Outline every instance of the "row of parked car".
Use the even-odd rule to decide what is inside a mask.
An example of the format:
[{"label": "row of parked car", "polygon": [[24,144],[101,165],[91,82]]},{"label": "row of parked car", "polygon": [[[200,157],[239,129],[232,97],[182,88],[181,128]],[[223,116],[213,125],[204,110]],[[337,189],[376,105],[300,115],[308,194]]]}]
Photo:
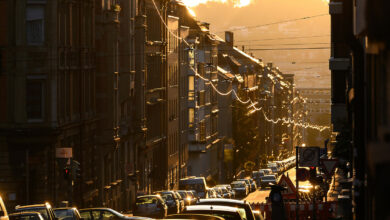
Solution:
[{"label": "row of parked car", "polygon": [[[190,203],[179,213],[167,215],[168,207],[163,197],[165,193],[159,192],[155,195],[151,195],[141,196],[137,198],[137,204],[138,208],[145,208],[142,212],[139,209],[133,213],[140,216],[126,215],[109,208],[90,208],[77,210],[77,208],[52,208],[50,203],[21,206],[15,206],[15,212],[8,214],[0,196],[0,219],[3,220],[130,220],[163,218],[170,219],[197,219],[220,220],[262,220],[263,218],[259,211],[252,210],[250,204],[244,201],[232,199],[217,198],[197,199],[195,203]],[[158,212],[159,209],[164,212]]]}]

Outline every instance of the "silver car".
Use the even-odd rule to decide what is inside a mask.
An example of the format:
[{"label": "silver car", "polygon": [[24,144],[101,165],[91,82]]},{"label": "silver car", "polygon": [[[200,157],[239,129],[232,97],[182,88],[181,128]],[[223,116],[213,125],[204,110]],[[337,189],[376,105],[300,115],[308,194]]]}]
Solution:
[{"label": "silver car", "polygon": [[134,209],[134,215],[139,216],[157,218],[164,218],[167,216],[168,208],[164,201],[160,196],[156,195],[145,195],[147,196],[143,196],[137,197],[136,202]]}]

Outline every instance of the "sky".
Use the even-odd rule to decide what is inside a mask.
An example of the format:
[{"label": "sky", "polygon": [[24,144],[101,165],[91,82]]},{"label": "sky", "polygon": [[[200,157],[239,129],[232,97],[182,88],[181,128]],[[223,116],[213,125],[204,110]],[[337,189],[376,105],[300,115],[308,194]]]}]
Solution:
[{"label": "sky", "polygon": [[[330,17],[328,13],[328,3],[324,0],[189,0],[193,6],[195,1],[202,1],[207,3],[191,7],[196,14],[198,20],[210,23],[211,31],[224,38],[224,31],[229,30],[234,30],[235,45],[241,49],[243,45],[246,52],[251,53],[257,58],[262,59],[264,63],[272,62],[281,69],[282,72],[295,74],[295,83],[297,88],[330,88],[330,74],[328,62],[330,55]],[[277,22],[282,22],[277,24],[267,25],[267,24]],[[215,1],[222,1],[226,3],[219,3]],[[298,48],[312,48],[303,50]],[[311,17],[313,18],[301,19],[305,17]],[[296,20],[289,22],[284,21]]]}]

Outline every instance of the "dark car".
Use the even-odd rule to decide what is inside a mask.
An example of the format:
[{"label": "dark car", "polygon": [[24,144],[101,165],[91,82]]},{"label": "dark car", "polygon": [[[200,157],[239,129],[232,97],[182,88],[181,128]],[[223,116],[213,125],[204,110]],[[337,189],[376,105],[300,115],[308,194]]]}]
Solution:
[{"label": "dark car", "polygon": [[163,199],[158,195],[147,195],[143,196],[137,197],[136,202],[134,208],[134,215],[141,216],[156,218],[164,218],[166,217],[168,212],[168,208]]},{"label": "dark car", "polygon": [[261,171],[253,171],[252,173],[252,177],[255,181],[257,186],[260,186],[261,182],[261,177],[265,175],[264,171],[260,170]]},{"label": "dark car", "polygon": [[249,203],[246,202],[242,200],[228,199],[200,199],[197,203],[196,205],[210,205],[227,206],[231,207],[240,208],[244,209],[246,214],[246,219],[249,220],[255,220],[254,212],[253,211]]},{"label": "dark car", "polygon": [[108,208],[88,208],[84,209],[80,209],[79,212],[83,220],[120,220],[145,219],[147,218],[139,217],[129,217],[122,214],[112,209]]},{"label": "dark car", "polygon": [[248,187],[249,192],[252,192],[253,191],[252,188],[251,184],[249,180],[250,179],[237,179],[237,181],[244,181],[245,183]]},{"label": "dark car", "polygon": [[9,220],[45,220],[39,212],[20,212],[18,213],[13,213],[8,216],[9,218]]},{"label": "dark car", "polygon": [[230,207],[228,206],[208,205],[195,205],[193,206],[187,206],[185,210],[184,211],[185,214],[204,214],[222,217],[226,220],[245,220],[246,218],[245,210],[241,208]]},{"label": "dark car", "polygon": [[19,205],[15,207],[15,212],[39,212],[44,219],[45,220],[57,220],[57,219],[50,204],[48,203],[44,203],[46,204],[37,204],[33,205],[19,206]]},{"label": "dark car", "polygon": [[185,206],[195,204],[197,200],[191,191],[181,190],[176,191],[179,193],[184,200],[185,204]]},{"label": "dark car", "polygon": [[53,211],[56,217],[60,220],[78,220],[82,219],[80,214],[78,210],[75,208],[54,208]]},{"label": "dark car", "polygon": [[275,175],[266,175],[262,177],[261,180],[261,187],[264,188],[270,186],[270,183],[275,184],[276,184],[276,179]]},{"label": "dark car", "polygon": [[183,211],[185,207],[185,203],[184,198],[180,195],[181,194],[176,191],[173,191],[177,197],[180,203],[180,212],[181,212]]},{"label": "dark car", "polygon": [[176,194],[172,191],[158,191],[160,192],[156,192],[156,194],[161,196],[161,197],[165,202],[168,208],[168,214],[176,214],[180,213],[180,201]]},{"label": "dark car", "polygon": [[257,184],[256,183],[253,179],[249,179],[251,186],[251,188],[252,192],[256,191],[257,187]]},{"label": "dark car", "polygon": [[194,214],[188,213],[190,214],[175,214],[167,216],[165,219],[189,219],[206,220],[224,220],[224,218],[218,216],[214,216],[205,214]]},{"label": "dark car", "polygon": [[221,185],[216,185],[216,187],[225,187],[230,195],[230,198],[235,198],[235,193],[230,184],[219,184]]},{"label": "dark car", "polygon": [[235,193],[235,196],[238,198],[244,197],[248,195],[249,191],[249,189],[245,182],[246,181],[235,181],[231,183],[231,186]]}]

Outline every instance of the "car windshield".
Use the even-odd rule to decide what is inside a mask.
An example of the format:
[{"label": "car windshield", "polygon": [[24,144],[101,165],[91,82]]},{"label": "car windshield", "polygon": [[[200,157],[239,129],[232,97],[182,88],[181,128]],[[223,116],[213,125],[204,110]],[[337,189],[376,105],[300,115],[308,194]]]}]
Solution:
[{"label": "car windshield", "polygon": [[265,176],[261,179],[266,180],[275,180],[275,177],[273,176]]},{"label": "car windshield", "polygon": [[186,192],[181,191],[179,192],[178,192],[182,198],[186,198],[188,195],[187,196]]},{"label": "car windshield", "polygon": [[175,193],[176,197],[181,200],[182,198],[181,194],[177,193]]},{"label": "car windshield", "polygon": [[136,201],[136,205],[138,206],[152,204],[157,204],[158,201],[157,198],[153,197],[145,197],[141,198],[138,198]]},{"label": "car windshield", "polygon": [[241,182],[239,183],[232,183],[232,187],[235,188],[241,188],[245,187],[245,183]]},{"label": "car windshield", "polygon": [[162,194],[161,197],[165,200],[174,200],[173,196],[170,194]]},{"label": "car windshield", "polygon": [[70,217],[72,218],[74,214],[73,211],[74,210],[68,209],[55,209],[57,210],[53,210],[56,217],[60,219],[62,219]]},{"label": "car windshield", "polygon": [[203,191],[205,190],[203,185],[201,184],[196,184],[186,183],[184,186],[184,190],[188,190]]},{"label": "car windshield", "polygon": [[17,211],[32,211],[39,212],[44,219],[45,220],[49,220],[49,215],[47,209],[44,207],[27,207],[25,208],[17,209]]}]

